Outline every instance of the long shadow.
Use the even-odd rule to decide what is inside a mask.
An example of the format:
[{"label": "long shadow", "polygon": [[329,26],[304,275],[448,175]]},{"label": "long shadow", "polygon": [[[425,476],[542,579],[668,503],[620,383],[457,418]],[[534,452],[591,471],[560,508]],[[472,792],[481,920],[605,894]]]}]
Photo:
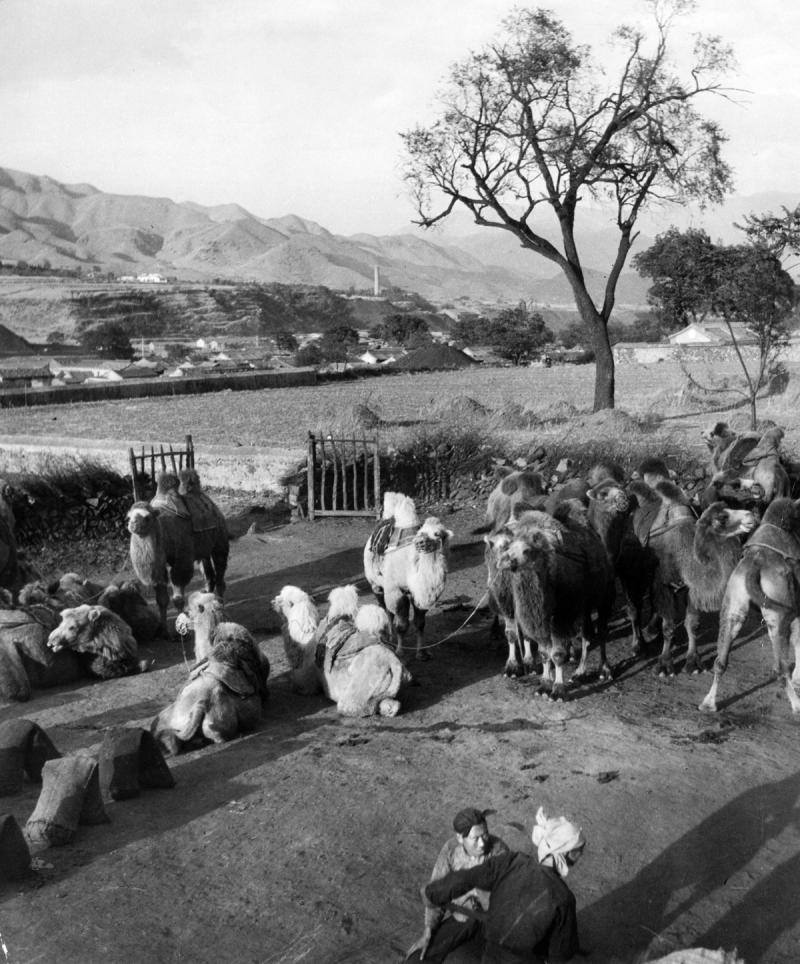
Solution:
[{"label": "long shadow", "polygon": [[[91,837],[91,861],[138,840],[154,838],[189,824],[196,819],[221,808],[232,801],[264,789],[264,778],[247,781],[239,779],[243,773],[270,765],[285,756],[306,748],[312,735],[329,729],[331,743],[341,726],[335,713],[320,713],[322,702],[312,698],[288,698],[288,684],[282,693],[273,693],[257,731],[222,745],[205,747],[167,760],[177,785],[171,790],[144,790],[137,799],[105,802],[111,823],[98,826],[77,828],[76,844]],[[41,787],[27,782],[22,794],[4,799],[4,807],[22,827],[35,806]],[[80,868],[64,862],[56,873],[47,876],[47,883],[58,882]],[[32,877],[13,888],[16,893],[23,886],[35,888],[41,885],[40,878]],[[293,716],[286,712],[287,705],[293,706]]]},{"label": "long shadow", "polygon": [[[625,961],[641,961],[656,936],[653,952],[665,953],[670,944],[669,928],[674,925],[681,930],[675,946],[695,946],[713,938],[713,943],[704,946],[732,948],[735,944],[748,961],[768,960],[762,955],[781,933],[792,929],[800,919],[800,906],[796,898],[796,878],[788,877],[798,858],[783,866],[771,882],[762,882],[731,905],[732,895],[740,893],[727,883],[746,867],[786,829],[797,827],[800,814],[800,772],[745,791],[692,828],[649,863],[639,868],[628,880],[579,912],[583,944],[591,949],[592,961],[619,960],[619,948],[625,948]],[[717,900],[727,911],[705,935],[693,935],[681,917],[702,901]],[[758,921],[762,899],[770,895],[769,918],[775,928],[765,932]],[[657,819],[656,815],[642,814],[643,819]],[[788,878],[793,883],[780,886]]]}]

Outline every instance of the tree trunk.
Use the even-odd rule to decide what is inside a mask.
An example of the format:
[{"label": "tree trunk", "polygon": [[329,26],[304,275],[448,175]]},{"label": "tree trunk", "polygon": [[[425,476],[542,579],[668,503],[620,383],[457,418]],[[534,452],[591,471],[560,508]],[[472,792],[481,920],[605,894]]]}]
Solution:
[{"label": "tree trunk", "polygon": [[593,411],[598,411],[615,407],[615,369],[613,355],[609,339],[607,325],[588,296],[577,299],[582,321],[588,330],[592,331],[592,339],[595,358],[595,385]]}]

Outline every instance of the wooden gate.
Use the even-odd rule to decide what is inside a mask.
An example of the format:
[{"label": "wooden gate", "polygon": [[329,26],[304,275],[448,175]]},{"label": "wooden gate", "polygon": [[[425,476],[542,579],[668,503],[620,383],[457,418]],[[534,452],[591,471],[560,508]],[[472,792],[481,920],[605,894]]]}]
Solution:
[{"label": "wooden gate", "polygon": [[129,458],[133,488],[134,501],[143,501],[147,499],[146,491],[148,487],[155,488],[157,471],[171,471],[177,474],[181,468],[194,468],[195,460],[192,436],[186,434],[183,448],[169,444],[165,450],[164,444],[158,446],[158,450],[151,444],[149,454],[144,445],[140,453],[136,453],[133,448],[129,448]]},{"label": "wooden gate", "polygon": [[380,466],[377,436],[373,439],[317,437],[309,431],[307,465],[308,519],[313,520],[317,516],[380,516]]}]

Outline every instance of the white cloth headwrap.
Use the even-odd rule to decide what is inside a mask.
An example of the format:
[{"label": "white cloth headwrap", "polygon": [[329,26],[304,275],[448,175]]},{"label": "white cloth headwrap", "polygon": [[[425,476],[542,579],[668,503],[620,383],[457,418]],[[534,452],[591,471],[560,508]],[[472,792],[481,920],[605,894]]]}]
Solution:
[{"label": "white cloth headwrap", "polygon": [[572,851],[584,846],[586,842],[581,829],[564,817],[548,818],[541,806],[536,815],[536,821],[532,833],[532,841],[538,849],[539,862],[554,867],[561,877],[567,877],[569,868],[565,856]]}]

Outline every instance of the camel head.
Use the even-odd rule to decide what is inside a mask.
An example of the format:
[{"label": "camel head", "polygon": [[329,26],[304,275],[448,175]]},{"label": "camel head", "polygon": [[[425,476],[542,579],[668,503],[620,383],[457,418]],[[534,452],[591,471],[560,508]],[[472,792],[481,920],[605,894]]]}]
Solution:
[{"label": "camel head", "polygon": [[272,608],[281,617],[285,631],[292,641],[300,645],[307,645],[314,642],[316,630],[319,624],[319,614],[316,606],[311,597],[298,587],[289,585],[283,587],[280,592],[272,601]]},{"label": "camel head", "polygon": [[91,636],[94,631],[94,623],[99,625],[108,611],[104,607],[86,604],[77,607],[67,608],[61,612],[61,624],[51,632],[47,642],[48,647],[55,652],[65,648],[81,649],[81,643]]},{"label": "camel head", "polygon": [[587,474],[587,479],[590,489],[604,483],[616,482],[618,486],[623,486],[625,482],[625,474],[621,466],[617,463],[610,460],[600,460],[592,466]]},{"label": "camel head", "polygon": [[601,503],[618,515],[624,515],[630,511],[632,504],[631,498],[620,483],[608,478],[593,485],[587,493],[588,500]]},{"label": "camel head", "polygon": [[725,422],[717,422],[700,433],[702,438],[706,443],[710,450],[718,450],[727,447],[735,437],[735,434]]},{"label": "camel head", "polygon": [[202,626],[206,632],[212,632],[224,619],[224,609],[222,600],[214,593],[195,591],[189,597],[185,610],[176,617],[175,626],[177,632],[182,636],[193,630],[196,632]]},{"label": "camel head", "polygon": [[531,495],[540,495],[544,493],[545,489],[544,481],[539,472],[527,470],[506,474],[499,484],[500,490],[505,496],[510,497],[518,494],[524,498]]},{"label": "camel head", "polygon": [[523,529],[514,533],[503,550],[499,554],[496,559],[498,569],[513,572],[528,568],[545,569],[549,563],[549,557],[556,549],[561,540],[559,534],[549,529],[539,529],[532,526],[528,526]]},{"label": "camel head", "polygon": [[440,550],[446,552],[454,534],[443,525],[437,517],[428,517],[416,533],[414,540],[414,547],[420,552],[435,552]]},{"label": "camel head", "polygon": [[358,610],[358,595],[356,587],[353,584],[341,587],[336,587],[332,589],[328,596],[329,607],[327,616],[329,621],[337,619],[341,617],[348,617],[354,621]]},{"label": "camel head", "polygon": [[563,542],[562,525],[545,512],[530,509],[494,536],[486,538],[491,546],[498,569],[514,572],[525,567],[546,566],[552,553]]},{"label": "camel head", "polygon": [[721,538],[735,538],[739,536],[749,534],[758,524],[756,517],[751,511],[743,509],[731,509],[723,502],[715,502],[704,511],[697,522],[698,529],[704,529]]},{"label": "camel head", "polygon": [[148,536],[154,529],[158,515],[158,510],[152,507],[146,502],[135,502],[129,510],[127,514],[127,527],[129,532],[133,535],[144,537]]},{"label": "camel head", "polygon": [[401,494],[393,491],[388,491],[384,493],[383,502],[382,519],[388,519],[393,518],[395,506],[399,498],[403,498]]}]

